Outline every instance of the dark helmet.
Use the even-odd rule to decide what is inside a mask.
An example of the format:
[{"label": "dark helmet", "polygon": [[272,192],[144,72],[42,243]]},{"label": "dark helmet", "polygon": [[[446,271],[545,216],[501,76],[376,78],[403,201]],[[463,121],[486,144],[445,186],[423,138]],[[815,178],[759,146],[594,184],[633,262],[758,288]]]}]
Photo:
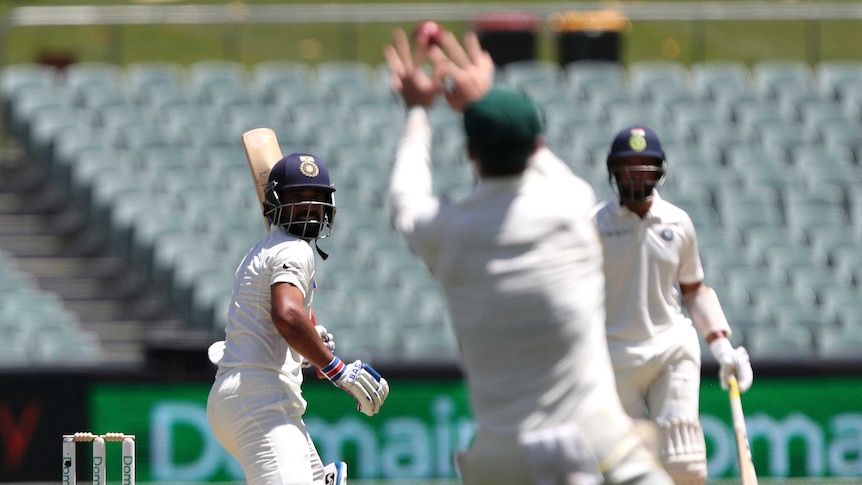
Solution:
[{"label": "dark helmet", "polygon": [[[328,169],[322,159],[310,154],[300,153],[293,153],[284,157],[272,167],[265,190],[264,205],[264,215],[275,225],[292,234],[307,240],[323,239],[330,236],[336,211],[334,197],[335,187],[330,181]],[[309,189],[317,192],[316,197],[299,197],[295,195]]]},{"label": "dark helmet", "polygon": [[[617,133],[611,145],[607,160],[609,180],[612,186],[616,186],[621,202],[643,202],[651,199],[654,194],[654,189],[658,189],[664,181],[667,165],[659,137],[653,130],[645,126],[636,125],[622,129]],[[631,165],[620,162],[632,158],[644,158],[656,160],[655,162],[641,165]],[[643,179],[643,174],[654,174],[654,177]],[[640,176],[632,177],[637,172]],[[638,181],[632,184],[633,179]]]}]

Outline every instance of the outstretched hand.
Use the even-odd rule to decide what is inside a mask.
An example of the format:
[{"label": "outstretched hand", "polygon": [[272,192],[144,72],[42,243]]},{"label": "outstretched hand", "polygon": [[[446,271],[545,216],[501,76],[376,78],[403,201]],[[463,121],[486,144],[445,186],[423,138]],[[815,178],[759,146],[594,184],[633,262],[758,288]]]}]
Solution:
[{"label": "outstretched hand", "polygon": [[391,81],[391,88],[401,94],[407,108],[419,106],[427,108],[432,105],[436,97],[442,90],[442,85],[439,75],[435,72],[430,76],[425,72],[424,65],[428,59],[429,47],[426,42],[417,45],[415,51],[412,51],[409,38],[403,29],[395,29],[393,37],[393,44],[384,47],[384,56],[392,74]]},{"label": "outstretched hand", "polygon": [[444,93],[448,103],[453,110],[462,112],[468,104],[481,98],[493,87],[495,66],[490,54],[482,48],[475,32],[470,31],[465,34],[463,48],[453,33],[446,31],[440,41],[440,47],[432,46],[428,52],[434,65],[435,78],[445,79],[447,83]]}]

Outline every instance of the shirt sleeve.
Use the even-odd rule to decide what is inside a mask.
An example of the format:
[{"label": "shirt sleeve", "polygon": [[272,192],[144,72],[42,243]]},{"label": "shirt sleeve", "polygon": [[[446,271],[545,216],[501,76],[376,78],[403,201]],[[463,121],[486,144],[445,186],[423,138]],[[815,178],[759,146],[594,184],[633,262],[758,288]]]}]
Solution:
[{"label": "shirt sleeve", "polygon": [[288,283],[294,285],[302,292],[303,296],[307,298],[314,272],[314,254],[309,244],[303,242],[294,244],[285,244],[276,251],[272,259],[272,274],[270,285],[278,283]]},{"label": "shirt sleeve", "polygon": [[680,254],[680,263],[678,273],[678,281],[683,284],[689,284],[703,281],[704,277],[704,273],[699,253],[695,228],[691,219],[687,214],[683,214],[681,225],[685,235]]},{"label": "shirt sleeve", "polygon": [[409,110],[406,121],[405,130],[398,148],[390,179],[389,194],[393,224],[397,231],[402,234],[410,248],[431,266],[436,258],[439,235],[441,231],[441,207],[445,203],[433,194],[433,182],[430,153],[431,145],[431,129],[425,109],[416,107]]}]

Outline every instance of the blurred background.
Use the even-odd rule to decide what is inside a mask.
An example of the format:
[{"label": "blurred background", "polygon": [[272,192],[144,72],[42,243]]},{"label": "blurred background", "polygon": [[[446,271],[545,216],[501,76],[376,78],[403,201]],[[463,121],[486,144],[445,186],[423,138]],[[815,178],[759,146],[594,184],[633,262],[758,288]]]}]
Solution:
[{"label": "blurred background", "polygon": [[[754,462],[765,483],[862,483],[862,254],[862,177],[862,2],[496,2],[186,3],[160,1],[83,3],[0,1],[0,102],[0,482],[58,482],[61,435],[81,430],[137,435],[137,479],[145,483],[241,482],[243,474],[209,433],[204,406],[214,371],[206,356],[207,345],[221,338],[233,273],[242,256],[265,232],[240,141],[243,131],[261,126],[275,129],[284,153],[307,151],[327,160],[338,192],[334,235],[320,244],[332,257],[318,264],[317,320],[336,334],[339,356],[366,359],[391,380],[393,392],[381,414],[371,419],[355,412],[349,397],[309,375],[304,391],[309,404],[307,423],[325,461],[348,460],[351,480],[363,483],[455,483],[451,455],[468,444],[473,429],[442,292],[389,225],[385,190],[404,111],[390,92],[382,52],[396,26],[409,31],[421,20],[433,19],[457,34],[474,29],[498,65],[496,83],[526,91],[544,107],[547,143],[604,198],[612,197],[603,160],[613,132],[634,122],[652,125],[664,141],[670,170],[662,195],[687,210],[695,222],[709,286],[716,288],[732,326],[734,343],[749,348],[757,380],[744,399]],[[738,474],[727,394],[717,384],[717,364],[705,352],[701,405],[712,483],[736,483]],[[433,107],[435,190],[450,197],[462,197],[472,185],[459,118],[442,106]],[[110,450],[109,481],[119,481],[119,451]],[[81,446],[79,478],[88,480],[88,452]]]}]

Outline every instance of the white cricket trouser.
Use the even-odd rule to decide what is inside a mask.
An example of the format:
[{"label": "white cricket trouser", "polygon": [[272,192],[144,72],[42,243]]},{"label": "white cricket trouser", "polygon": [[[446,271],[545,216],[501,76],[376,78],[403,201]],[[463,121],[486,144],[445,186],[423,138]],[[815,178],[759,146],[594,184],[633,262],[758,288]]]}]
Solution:
[{"label": "white cricket trouser", "polygon": [[278,373],[270,370],[243,367],[230,370],[217,377],[208,396],[207,414],[212,432],[223,447],[238,460],[243,469],[247,483],[254,485],[323,485],[323,464],[303,422],[304,403],[299,395],[280,379]]},{"label": "white cricket trouser", "polygon": [[[515,437],[494,435],[478,430],[475,438],[467,451],[457,456],[458,469],[464,485],[541,485],[547,483],[578,485],[582,483],[594,483],[589,476],[598,468],[607,485],[673,485],[672,481],[632,428],[633,424],[617,405],[608,402],[608,408],[597,410],[580,420],[579,433],[592,453],[595,463],[591,466],[583,456],[559,456],[565,463],[556,463],[555,467],[565,470],[569,473],[549,482],[544,470],[531,470],[528,452]],[[585,481],[579,481],[577,471],[583,472]]]},{"label": "white cricket trouser", "polygon": [[698,419],[699,413],[700,374],[701,356],[697,332],[693,326],[679,325],[666,331],[647,346],[639,347],[629,347],[625,355],[617,351],[613,343],[610,344],[618,392],[624,408],[629,415],[637,419],[648,419],[662,424],[670,419],[679,418]]}]

